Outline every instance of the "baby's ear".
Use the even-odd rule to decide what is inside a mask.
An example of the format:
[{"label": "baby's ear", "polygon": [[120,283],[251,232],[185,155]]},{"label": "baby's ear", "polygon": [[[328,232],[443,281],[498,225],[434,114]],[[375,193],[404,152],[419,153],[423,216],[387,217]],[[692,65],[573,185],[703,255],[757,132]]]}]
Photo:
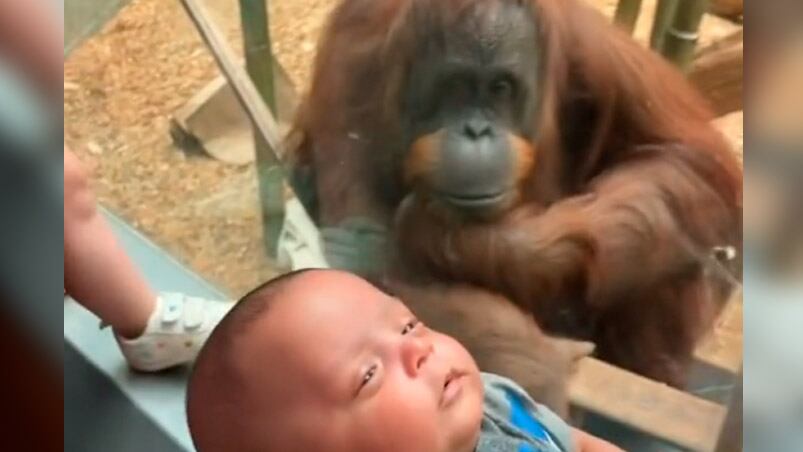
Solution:
[{"label": "baby's ear", "polygon": [[565,338],[554,337],[556,338],[551,338],[555,346],[558,350],[566,359],[574,370],[581,359],[592,355],[595,350],[596,346],[594,343],[587,341],[581,341]]}]

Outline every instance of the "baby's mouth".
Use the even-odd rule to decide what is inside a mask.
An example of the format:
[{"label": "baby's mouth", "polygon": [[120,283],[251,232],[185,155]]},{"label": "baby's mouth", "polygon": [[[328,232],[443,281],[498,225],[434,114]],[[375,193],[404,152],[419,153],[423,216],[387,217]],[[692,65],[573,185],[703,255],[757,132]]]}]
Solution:
[{"label": "baby's mouth", "polygon": [[452,404],[462,394],[463,384],[465,373],[453,369],[447,373],[444,380],[443,389],[441,396],[440,404],[442,407],[446,407]]}]

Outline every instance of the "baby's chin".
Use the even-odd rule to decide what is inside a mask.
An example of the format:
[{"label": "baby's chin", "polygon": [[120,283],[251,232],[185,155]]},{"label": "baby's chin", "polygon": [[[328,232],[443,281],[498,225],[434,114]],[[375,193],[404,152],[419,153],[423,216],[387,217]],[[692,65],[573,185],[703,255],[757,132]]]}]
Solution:
[{"label": "baby's chin", "polygon": [[480,375],[478,370],[464,376],[463,386],[461,390],[460,400],[447,408],[450,425],[451,437],[449,452],[473,452],[478,441],[482,419],[482,411],[484,392]]}]

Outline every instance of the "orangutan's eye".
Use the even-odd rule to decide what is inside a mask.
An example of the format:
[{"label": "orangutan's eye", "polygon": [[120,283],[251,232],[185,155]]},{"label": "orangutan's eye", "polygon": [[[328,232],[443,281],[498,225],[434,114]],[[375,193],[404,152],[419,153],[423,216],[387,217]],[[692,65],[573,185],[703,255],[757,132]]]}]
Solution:
[{"label": "orangutan's eye", "polygon": [[512,79],[508,77],[499,77],[491,82],[489,89],[490,93],[495,99],[504,100],[511,99],[514,95],[515,85]]}]

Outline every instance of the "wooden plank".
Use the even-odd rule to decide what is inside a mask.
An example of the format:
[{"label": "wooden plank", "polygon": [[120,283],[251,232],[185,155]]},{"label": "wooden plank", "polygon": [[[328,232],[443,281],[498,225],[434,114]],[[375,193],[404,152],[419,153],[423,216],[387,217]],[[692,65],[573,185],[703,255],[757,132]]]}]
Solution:
[{"label": "wooden plank", "polygon": [[724,308],[712,331],[699,345],[695,351],[695,358],[700,362],[733,375],[738,373],[742,366],[743,344],[743,310],[742,295],[741,291],[731,298]]},{"label": "wooden plank", "polygon": [[[254,163],[255,155],[252,131],[249,119],[224,76],[220,75],[206,85],[174,114],[171,123],[171,135],[176,145],[186,151],[193,152],[201,151],[216,159],[235,165],[242,165]],[[297,95],[288,75],[278,62],[274,61],[277,108],[277,118],[280,136],[285,136],[297,107]]]},{"label": "wooden plank", "polygon": [[689,74],[689,79],[708,99],[718,116],[743,109],[743,30],[740,29],[725,38],[710,45],[700,50],[695,59],[692,69]]},{"label": "wooden plank", "polygon": [[585,358],[579,363],[578,370],[569,385],[570,399],[576,407],[599,414],[634,429],[686,449],[706,452],[714,450],[726,415],[725,408],[715,403],[707,401],[668,386],[626,371],[592,358]]}]

